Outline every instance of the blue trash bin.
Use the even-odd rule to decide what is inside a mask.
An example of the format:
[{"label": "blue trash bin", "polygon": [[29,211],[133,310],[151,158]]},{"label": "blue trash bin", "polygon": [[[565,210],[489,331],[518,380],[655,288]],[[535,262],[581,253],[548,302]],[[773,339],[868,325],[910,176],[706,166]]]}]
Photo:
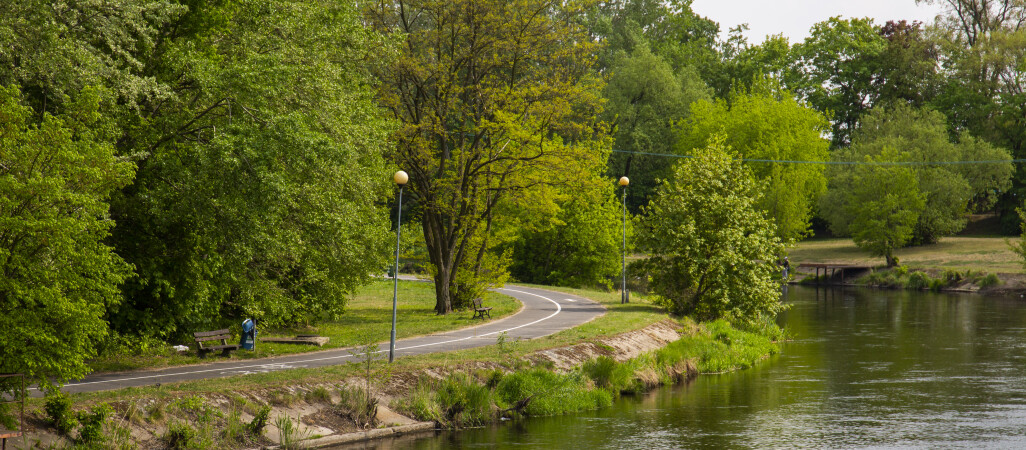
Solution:
[{"label": "blue trash bin", "polygon": [[255,350],[255,337],[256,333],[255,322],[251,319],[246,319],[242,325],[242,331],[240,345],[244,350]]}]

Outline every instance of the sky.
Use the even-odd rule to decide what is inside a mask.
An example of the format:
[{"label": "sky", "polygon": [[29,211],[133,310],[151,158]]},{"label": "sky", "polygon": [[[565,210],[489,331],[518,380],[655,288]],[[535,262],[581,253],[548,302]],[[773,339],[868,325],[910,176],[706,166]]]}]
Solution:
[{"label": "sky", "polygon": [[915,0],[694,0],[692,4],[693,11],[720,24],[722,38],[730,28],[742,23],[747,23],[751,29],[745,34],[751,44],[761,43],[767,35],[783,33],[792,44],[804,40],[808,35],[812,25],[838,15],[846,18],[857,17],[871,17],[879,26],[890,20],[917,20],[927,23],[932,23],[934,18],[941,10],[940,5],[916,4]]}]

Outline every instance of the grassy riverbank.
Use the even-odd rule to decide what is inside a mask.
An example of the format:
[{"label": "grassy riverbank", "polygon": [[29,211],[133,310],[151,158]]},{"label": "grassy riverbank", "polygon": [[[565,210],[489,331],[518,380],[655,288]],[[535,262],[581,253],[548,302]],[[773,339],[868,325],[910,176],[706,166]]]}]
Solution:
[{"label": "grassy riverbank", "polygon": [[[914,268],[934,269],[969,270],[997,273],[1017,273],[1023,270],[1022,260],[1008,248],[1007,237],[943,237],[937,244],[897,249],[895,253],[901,264]],[[830,238],[826,239],[810,239],[801,242],[789,250],[789,258],[792,264],[809,263],[854,264],[860,265],[881,266],[885,263],[883,258],[871,256],[864,250],[857,248],[851,238]]]},{"label": "grassy riverbank", "polygon": [[[592,298],[607,306],[608,313],[582,326],[530,341],[499,340],[496,345],[464,351],[401,358],[391,365],[378,360],[366,365],[353,364],[314,369],[296,369],[237,377],[69,396],[65,417],[84,419],[67,434],[81,440],[87,423],[101,423],[96,435],[120,449],[154,445],[184,448],[241,448],[391,425],[404,422],[368,421],[366,397],[360,394],[364,386],[371,387],[372,401],[384,408],[389,405],[419,419],[438,421],[445,426],[458,427],[509,417],[546,414],[560,414],[602,407],[622,393],[640,392],[662,384],[678,382],[699,372],[718,372],[747,367],[778,350],[774,341],[780,332],[770,327],[740,331],[721,321],[698,325],[686,319],[674,322],[682,338],[664,347],[620,362],[603,356],[568,370],[557,370],[534,357],[539,350],[561,348],[583,342],[609,342],[606,338],[668,321],[665,313],[638,295],[628,305],[619,304],[619,294],[563,289]],[[43,445],[68,441],[56,438],[43,400],[34,398],[29,405],[32,426],[42,431]],[[104,420],[89,422],[102,415]]]},{"label": "grassy riverbank", "polygon": [[[870,257],[864,250],[858,249],[849,238],[813,239],[801,242],[788,251],[793,268],[803,263],[850,265],[862,265],[873,267],[871,271],[863,273],[847,273],[843,283],[848,284],[920,290],[992,291],[996,290],[1011,291],[1026,289],[1026,278],[1023,274],[1023,260],[1010,250],[1007,237],[967,236],[944,238],[936,244],[899,249],[895,252],[901,264],[897,267],[887,268],[881,258]],[[829,278],[826,274],[817,279],[812,276],[814,270],[797,268],[794,272],[794,279],[803,283],[818,283],[835,284],[843,282],[839,277]]]},{"label": "grassy riverbank", "polygon": [[[346,312],[339,319],[306,326],[287,329],[258,330],[256,351],[235,351],[231,358],[251,359],[337,348],[342,348],[388,341],[391,327],[393,284],[389,279],[371,283],[357,292],[347,305]],[[460,311],[447,315],[438,315],[434,312],[435,294],[432,283],[400,281],[397,321],[397,338],[401,339],[468,327],[482,323],[482,319],[472,319],[473,311]],[[90,367],[96,372],[135,370],[211,362],[216,357],[201,359],[196,354],[194,342],[178,342],[191,347],[190,352],[180,353],[173,350],[167,342],[143,347],[115,349],[90,362]],[[491,312],[492,321],[508,316],[519,310],[521,305],[515,298],[490,291],[484,298],[484,304],[493,308]],[[315,334],[331,339],[322,347],[304,345],[260,342],[261,338],[294,336],[298,334]]]}]

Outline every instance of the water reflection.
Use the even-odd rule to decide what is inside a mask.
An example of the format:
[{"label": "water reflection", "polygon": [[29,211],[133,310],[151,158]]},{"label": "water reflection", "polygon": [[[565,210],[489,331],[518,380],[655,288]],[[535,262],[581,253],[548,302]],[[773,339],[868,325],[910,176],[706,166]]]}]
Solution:
[{"label": "water reflection", "polygon": [[366,444],[355,448],[576,448],[599,449],[704,448],[891,448],[914,447],[976,448],[983,447],[1026,448],[1026,309],[1020,299],[895,291],[791,288],[784,295],[793,307],[779,318],[795,338],[784,346],[782,354],[753,369],[732,374],[703,376],[688,386],[664,389],[640,398],[626,398],[610,409],[568,417],[540,418],[474,430]]}]

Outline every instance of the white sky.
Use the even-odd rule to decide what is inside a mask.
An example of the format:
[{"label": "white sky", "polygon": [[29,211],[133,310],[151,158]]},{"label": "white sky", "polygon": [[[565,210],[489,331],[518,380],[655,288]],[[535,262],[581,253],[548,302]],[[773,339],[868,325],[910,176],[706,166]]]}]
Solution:
[{"label": "white sky", "polygon": [[720,23],[721,37],[725,37],[727,30],[741,23],[748,23],[750,30],[745,34],[751,44],[761,43],[767,35],[782,33],[792,43],[800,42],[806,38],[812,25],[834,16],[853,17],[871,17],[878,26],[890,20],[918,20],[927,24],[933,23],[934,18],[941,10],[939,5],[916,4],[914,0],[700,0],[694,0],[692,4],[693,12]]}]

